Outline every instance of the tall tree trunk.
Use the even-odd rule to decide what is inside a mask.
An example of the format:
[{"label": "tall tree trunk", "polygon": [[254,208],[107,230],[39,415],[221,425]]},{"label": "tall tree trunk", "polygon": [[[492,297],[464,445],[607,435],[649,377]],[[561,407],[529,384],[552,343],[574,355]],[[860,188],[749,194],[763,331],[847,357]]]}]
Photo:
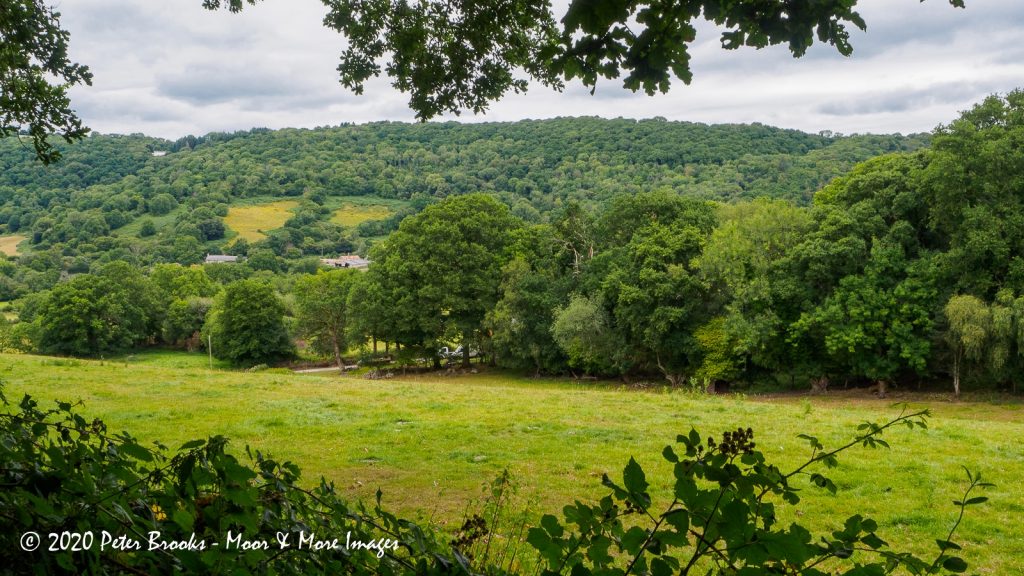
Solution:
[{"label": "tall tree trunk", "polygon": [[332,334],[332,342],[335,359],[336,363],[338,367],[339,371],[344,371],[344,364],[341,356],[339,343],[337,336]]},{"label": "tall tree trunk", "polygon": [[954,389],[955,397],[959,399],[960,391],[960,373],[961,353],[958,351],[954,353],[954,366],[953,371]]},{"label": "tall tree trunk", "polygon": [[672,387],[680,387],[685,381],[685,374],[677,374],[670,371],[663,366],[660,360],[660,353],[656,352],[655,356],[657,365],[663,375]]},{"label": "tall tree trunk", "polygon": [[468,369],[470,368],[470,347],[464,343],[463,346],[463,355],[462,364],[463,368]]},{"label": "tall tree trunk", "polygon": [[378,343],[376,335],[372,336],[373,347],[373,351],[374,355],[376,355],[378,351]]}]

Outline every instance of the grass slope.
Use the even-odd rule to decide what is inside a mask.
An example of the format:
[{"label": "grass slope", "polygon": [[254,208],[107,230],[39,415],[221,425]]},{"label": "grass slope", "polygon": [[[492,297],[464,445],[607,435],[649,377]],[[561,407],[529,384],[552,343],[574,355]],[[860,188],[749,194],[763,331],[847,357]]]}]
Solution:
[{"label": "grass slope", "polygon": [[365,221],[384,219],[409,203],[407,201],[373,196],[328,196],[323,205],[333,212],[330,218],[331,222],[347,227],[354,227]]},{"label": "grass slope", "polygon": [[[32,356],[2,356],[0,370],[12,400],[27,392],[41,399],[83,399],[85,415],[102,417],[111,427],[174,446],[193,438],[219,433],[232,437],[236,451],[246,444],[300,464],[310,484],[322,474],[354,496],[369,498],[380,486],[390,507],[409,513],[420,513],[450,526],[460,522],[467,502],[479,493],[480,485],[507,467],[521,484],[520,495],[535,502],[534,511],[556,513],[575,498],[594,499],[601,497],[600,474],[618,475],[631,455],[647,470],[656,501],[663,501],[674,480],[660,449],[693,426],[706,435],[741,426],[754,428],[758,445],[770,459],[788,469],[808,457],[808,447],[795,436],[802,432],[816,435],[830,448],[850,438],[862,420],[883,420],[897,413],[886,401],[843,399],[768,400],[739,397],[701,397],[679,392],[641,392],[606,386],[580,386],[561,380],[536,380],[498,374],[457,377],[423,377],[376,381],[347,377],[265,372],[252,374],[207,368],[206,356],[160,351],[113,361],[68,361]],[[935,538],[944,538],[954,518],[951,501],[962,493],[964,476],[961,465],[980,471],[998,487],[987,492],[991,502],[971,509],[958,536],[973,571],[989,574],[1024,574],[1020,543],[1024,537],[1024,491],[1018,478],[1024,469],[1024,415],[1018,406],[934,401],[935,416],[928,431],[896,430],[886,436],[892,450],[855,449],[840,457],[840,467],[830,474],[841,490],[836,497],[808,487],[800,522],[815,529],[836,529],[849,514],[864,513],[880,521],[880,534],[896,546],[932,556]],[[782,509],[784,524],[793,519]]]},{"label": "grass slope", "polygon": [[149,220],[153,222],[156,231],[160,232],[171,227],[185,210],[185,206],[180,205],[167,214],[157,216],[153,216],[146,214],[133,220],[127,224],[115,230],[119,235],[124,236],[138,237],[142,226],[143,222]]},{"label": "grass slope", "polygon": [[273,202],[247,206],[232,205],[224,219],[225,226],[237,233],[238,237],[243,238],[251,242],[257,241],[265,237],[265,232],[279,228],[292,216],[291,210],[298,206],[298,202],[291,200],[282,200]]},{"label": "grass slope", "polygon": [[362,206],[346,203],[333,213],[330,219],[331,222],[347,227],[354,227],[365,221],[384,219],[393,212],[387,207],[378,205],[362,205]]},{"label": "grass slope", "polygon": [[5,235],[0,237],[0,253],[1,253],[7,256],[16,256],[20,254],[18,247],[19,244],[27,239],[27,237],[22,235]]}]

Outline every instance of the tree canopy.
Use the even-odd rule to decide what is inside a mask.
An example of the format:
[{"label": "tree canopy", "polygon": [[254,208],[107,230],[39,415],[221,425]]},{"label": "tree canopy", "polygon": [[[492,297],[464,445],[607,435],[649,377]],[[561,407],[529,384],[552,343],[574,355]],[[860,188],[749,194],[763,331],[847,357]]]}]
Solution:
[{"label": "tree canopy", "polygon": [[[386,72],[395,88],[410,94],[410,106],[421,120],[468,109],[478,113],[509,92],[526,92],[530,80],[559,90],[575,79],[593,90],[601,79],[621,79],[624,88],[649,94],[668,91],[674,77],[688,84],[692,81],[689,46],[696,38],[695,24],[700,18],[722,27],[721,42],[722,49],[786,45],[795,58],[803,56],[815,40],[834,46],[843,56],[852,54],[848,26],[866,30],[867,24],[856,10],[857,0],[802,0],[747,2],[732,0],[689,0],[681,2],[662,2],[655,0],[573,0],[560,19],[549,0],[509,2],[503,0],[406,3],[393,0],[322,0],[330,10],[323,23],[342,34],[348,42],[338,67],[342,84],[361,94],[366,80]],[[203,0],[209,10],[225,6],[236,12],[258,0]],[[964,8],[964,0],[948,0],[952,6]]]},{"label": "tree canopy", "polygon": [[55,134],[69,142],[83,138],[89,131],[73,111],[67,93],[69,87],[80,84],[90,85],[92,77],[87,67],[72,61],[69,55],[69,33],[60,26],[60,14],[41,0],[11,0],[0,3],[0,138],[16,134],[25,134],[31,139],[36,155],[43,163],[50,163],[61,155],[46,139]]},{"label": "tree canopy", "polygon": [[213,354],[219,358],[227,359],[237,364],[252,364],[269,363],[289,358],[294,355],[295,349],[284,322],[285,308],[273,290],[268,284],[255,280],[241,280],[227,285],[217,298],[207,318],[205,330],[213,344]]},{"label": "tree canopy", "polygon": [[394,339],[407,344],[422,344],[432,347],[446,338],[456,338],[464,342],[465,362],[469,360],[469,344],[481,329],[485,316],[498,300],[502,267],[505,263],[512,233],[522,224],[509,213],[508,208],[491,197],[479,193],[452,198],[429,207],[420,214],[404,220],[398,230],[373,249],[371,256],[376,261],[370,272],[378,277],[393,305],[405,333]]}]

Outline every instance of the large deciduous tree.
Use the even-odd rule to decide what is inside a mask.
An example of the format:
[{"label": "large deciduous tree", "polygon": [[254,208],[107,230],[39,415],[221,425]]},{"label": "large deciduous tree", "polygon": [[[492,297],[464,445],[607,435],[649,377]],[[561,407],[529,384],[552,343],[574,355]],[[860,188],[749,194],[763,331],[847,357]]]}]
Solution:
[{"label": "large deciduous tree", "polygon": [[615,360],[623,345],[611,324],[611,320],[601,301],[580,295],[574,295],[566,306],[554,310],[551,328],[553,339],[567,356],[570,366],[581,369],[588,373],[613,373],[616,369]]},{"label": "large deciduous tree", "polygon": [[61,155],[47,139],[55,134],[69,142],[85,137],[88,132],[72,109],[66,92],[72,86],[91,83],[92,76],[87,67],[74,62],[69,57],[69,33],[60,26],[60,14],[41,0],[6,0],[0,3],[0,138],[15,134],[26,134],[31,140],[38,158],[46,164],[58,159]]},{"label": "large deciduous tree", "polygon": [[354,344],[362,346],[369,340],[372,344],[372,351],[376,355],[380,340],[385,341],[385,348],[389,350],[388,340],[396,334],[391,306],[385,296],[379,275],[375,273],[375,268],[365,273],[353,277],[349,289],[346,302],[348,317],[347,327],[349,340]]},{"label": "large deciduous tree", "polygon": [[872,250],[871,260],[862,274],[850,275],[841,280],[838,287],[817,307],[803,314],[792,328],[796,337],[808,331],[815,334],[814,342],[823,343],[831,359],[848,374],[886,382],[907,371],[924,372],[931,349],[931,335],[934,324],[932,314],[935,304],[934,270],[927,259],[909,263],[902,248],[888,243],[879,243]]},{"label": "large deciduous tree", "polygon": [[922,191],[928,207],[928,215],[937,233],[947,240],[947,251],[942,257],[942,272],[957,292],[971,293],[989,302],[1007,282],[1017,293],[1024,288],[1024,215],[1024,145],[1024,91],[1017,89],[1003,97],[991,96],[948,125],[939,127],[934,137],[928,165],[922,173]]},{"label": "large deciduous tree", "polygon": [[212,305],[212,298],[220,288],[211,281],[203,268],[197,265],[191,266],[184,266],[175,263],[157,265],[152,270],[149,277],[154,286],[155,294],[162,317],[161,333],[164,341],[172,345],[184,342],[187,348],[192,349],[198,344],[198,336],[206,320],[206,316]]},{"label": "large deciduous tree", "polygon": [[635,362],[653,364],[673,386],[680,384],[695,365],[699,356],[699,348],[693,336],[694,332],[709,316],[706,284],[695,269],[694,263],[715,224],[714,208],[708,203],[684,198],[669,192],[658,191],[639,195],[617,197],[603,215],[600,228],[603,240],[610,243],[608,250],[595,258],[608,261],[610,271],[602,283],[602,292],[613,313],[616,325],[631,347],[630,355]]},{"label": "large deciduous tree", "polygon": [[565,360],[553,338],[551,329],[555,310],[566,295],[571,278],[559,270],[563,245],[549,225],[539,225],[523,229],[514,246],[515,257],[502,268],[501,297],[487,315],[485,325],[491,333],[491,341],[497,363],[503,366],[533,369],[536,374],[545,371],[556,371],[564,367]]},{"label": "large deciduous tree", "polygon": [[[397,89],[410,93],[410,107],[424,120],[446,112],[481,111],[508,92],[524,92],[531,80],[561,90],[566,81],[578,80],[593,89],[601,79],[622,79],[623,88],[650,94],[669,91],[673,76],[688,84],[692,81],[689,46],[696,38],[696,22],[702,19],[723,27],[721,46],[725,49],[786,45],[794,57],[801,57],[816,40],[833,45],[843,56],[852,54],[848,25],[865,31],[867,25],[855,9],[858,0],[816,0],[741,2],[733,0],[693,0],[682,2],[660,2],[656,0],[572,0],[565,14],[557,18],[550,0],[502,0],[406,3],[393,0],[322,0],[330,10],[323,23],[345,36],[348,42],[338,67],[343,85],[361,94],[366,80],[386,72]],[[208,9],[226,6],[234,12],[258,0],[203,0]],[[949,0],[952,6],[964,7],[964,0]]]},{"label": "large deciduous tree", "polygon": [[721,206],[719,212],[722,222],[712,233],[698,262],[701,275],[709,282],[711,293],[722,302],[722,313],[696,333],[704,353],[701,375],[709,379],[714,375],[739,375],[741,367],[753,365],[772,372],[791,372],[797,367],[785,343],[785,328],[797,318],[807,294],[805,289],[790,270],[787,258],[791,251],[813,227],[811,212],[781,200],[760,199],[751,203]]},{"label": "large deciduous tree", "polygon": [[316,274],[303,276],[297,280],[293,289],[296,317],[300,334],[306,338],[313,349],[320,353],[332,355],[339,370],[344,368],[342,354],[348,349],[349,317],[348,298],[356,277],[365,273],[355,270],[338,270],[324,271],[320,270]]},{"label": "large deciduous tree", "polygon": [[204,330],[213,343],[213,354],[219,358],[227,359],[236,364],[252,364],[269,363],[292,357],[294,353],[294,347],[284,322],[285,308],[271,286],[257,280],[239,280],[228,285],[218,297],[208,317]]},{"label": "large deciduous tree", "polygon": [[507,260],[513,230],[523,224],[511,215],[507,207],[490,196],[472,194],[452,198],[429,207],[418,215],[404,220],[398,230],[373,248],[372,255],[374,273],[379,275],[383,289],[395,309],[396,324],[403,326],[396,339],[405,344],[435,346],[449,337],[460,336],[464,346],[464,365],[469,363],[469,345],[481,328],[486,313],[492,309],[500,294],[501,269]]},{"label": "large deciduous tree", "polygon": [[90,275],[82,275],[55,287],[49,294],[39,311],[37,318],[39,326],[37,346],[42,353],[82,356],[92,356],[130,346],[132,342],[130,336],[120,329],[115,317],[110,312],[115,305],[111,297],[109,281]]},{"label": "large deciduous tree", "polygon": [[152,284],[136,269],[122,262],[109,264],[96,274],[83,274],[57,285],[44,300],[36,315],[38,326],[38,348],[45,353],[84,356],[93,356],[122,351],[150,341],[156,336],[159,324],[159,309]]}]

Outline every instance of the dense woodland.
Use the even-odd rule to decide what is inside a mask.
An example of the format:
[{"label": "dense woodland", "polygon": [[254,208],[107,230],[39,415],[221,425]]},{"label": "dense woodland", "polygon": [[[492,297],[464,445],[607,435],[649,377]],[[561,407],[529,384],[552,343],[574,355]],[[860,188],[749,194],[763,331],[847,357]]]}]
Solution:
[{"label": "dense woodland", "polygon": [[[193,347],[212,340],[214,352],[241,364],[269,363],[294,356],[294,339],[340,363],[357,352],[387,354],[400,363],[439,362],[437,348],[461,343],[500,365],[537,372],[664,380],[674,385],[794,386],[864,383],[1014,388],[1024,373],[1024,165],[1024,93],[990,98],[927,137],[810,135],[760,126],[707,126],[659,121],[575,119],[509,124],[379,124],[312,130],[259,131],[169,142],[140,137],[94,137],[69,150],[55,169],[30,164],[31,153],[4,142],[1,222],[31,237],[32,251],[3,265],[8,298],[17,298],[18,323],[7,328],[4,346],[50,353],[97,355],[158,342]],[[200,252],[225,236],[221,217],[234,197],[290,195],[303,200],[294,219],[264,241],[245,247],[253,255],[246,264],[191,266],[196,260],[177,258],[183,239]],[[369,247],[370,271],[315,271],[316,260],[303,259],[320,241],[336,251],[357,246],[360,233],[326,223],[324,203],[331,195],[366,195],[417,200],[389,222],[362,227],[367,236],[396,229]],[[178,213],[162,242],[115,235],[117,228],[138,217]]]},{"label": "dense woodland", "polygon": [[[285,259],[270,267],[299,266],[308,271],[310,262],[298,263],[301,257],[366,250],[369,241],[393,231],[402,218],[450,195],[482,192],[495,195],[519,217],[532,223],[546,222],[573,200],[592,210],[617,194],[666,188],[683,195],[725,201],[762,197],[785,198],[806,206],[817,189],[858,162],[882,153],[920,148],[929,137],[813,135],[759,125],[708,125],[650,120],[640,121],[581,118],[509,123],[464,124],[420,124],[382,123],[311,130],[263,130],[182,138],[175,143],[142,136],[93,136],[63,150],[63,161],[46,167],[35,160],[31,146],[12,138],[0,140],[0,231],[29,237],[31,249],[23,271],[0,279],[0,300],[52,287],[64,272],[82,273],[110,261],[125,261],[141,267],[163,262],[198,263],[206,252],[248,253],[250,246],[229,239],[222,220],[230,205],[251,198],[292,198],[302,202],[294,217],[255,248]],[[328,221],[332,197],[366,196],[403,200],[404,207],[390,218],[347,230]]]}]

